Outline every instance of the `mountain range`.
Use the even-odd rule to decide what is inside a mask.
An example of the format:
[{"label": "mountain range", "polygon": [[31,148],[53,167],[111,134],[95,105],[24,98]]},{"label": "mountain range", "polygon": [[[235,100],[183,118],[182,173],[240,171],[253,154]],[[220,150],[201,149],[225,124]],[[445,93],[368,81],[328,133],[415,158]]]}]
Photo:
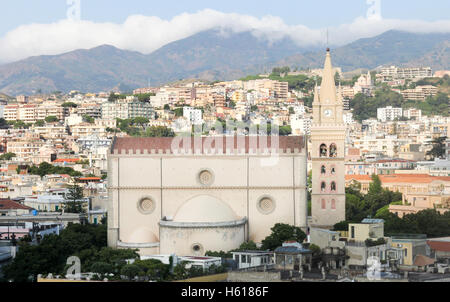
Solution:
[{"label": "mountain range", "polygon": [[[196,78],[206,80],[230,80],[253,74],[270,71],[274,66],[287,66],[301,68],[318,68],[322,66],[325,53],[324,49],[298,46],[295,42],[288,38],[272,42],[256,37],[249,32],[237,33],[224,33],[218,30],[209,30],[169,44],[149,54],[119,49],[108,44],[86,50],[81,49],[58,55],[48,56],[37,56],[0,66],[0,92],[10,95],[31,94],[40,91],[44,92],[77,90],[85,92],[109,91],[115,89],[126,91],[139,87],[154,86],[189,78]],[[333,48],[333,63],[347,72],[359,68],[373,69],[381,65],[393,65],[408,66],[423,65],[430,66],[434,69],[450,69],[450,33],[417,34],[398,31],[389,31],[378,36],[359,40],[344,46]]]}]

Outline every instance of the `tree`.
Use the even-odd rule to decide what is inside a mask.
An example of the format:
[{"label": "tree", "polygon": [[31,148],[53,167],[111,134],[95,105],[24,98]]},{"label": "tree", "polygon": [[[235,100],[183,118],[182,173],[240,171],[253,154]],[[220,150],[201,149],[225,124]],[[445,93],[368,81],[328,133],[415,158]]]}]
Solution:
[{"label": "tree", "polygon": [[114,268],[113,265],[110,264],[105,262],[96,262],[91,265],[91,271],[95,273],[97,273],[103,276],[114,272]]},{"label": "tree", "polygon": [[72,102],[66,102],[61,105],[61,106],[65,108],[77,108],[78,105]]},{"label": "tree", "polygon": [[82,116],[83,122],[86,122],[91,124],[95,123],[95,119],[88,115],[84,115]]},{"label": "tree", "polygon": [[141,126],[144,131],[145,129],[145,125],[149,123],[149,119],[144,117],[137,117],[132,120],[133,124]]},{"label": "tree", "polygon": [[372,181],[369,186],[368,194],[371,195],[377,195],[381,193],[383,189],[381,185],[381,181],[378,175],[373,174],[372,177]]},{"label": "tree", "polygon": [[169,104],[165,104],[163,108],[165,110],[170,110],[170,105]]},{"label": "tree", "polygon": [[313,255],[319,255],[321,252],[321,248],[318,246],[314,244],[310,244],[309,249],[310,250],[313,252]]},{"label": "tree", "polygon": [[441,137],[434,139],[432,142],[433,147],[432,150],[428,151],[426,155],[431,157],[432,159],[439,158],[445,158],[446,149],[445,142],[447,139],[447,137]]},{"label": "tree", "polygon": [[333,228],[334,231],[347,231],[348,229],[349,222],[347,221],[342,221],[340,222],[335,224]]},{"label": "tree", "polygon": [[286,224],[277,223],[271,229],[272,233],[268,236],[262,241],[262,250],[273,250],[278,247],[282,245],[285,241],[290,240],[294,240],[301,243],[306,238],[306,234],[298,227],[293,226]]},{"label": "tree", "polygon": [[139,266],[143,272],[145,276],[147,276],[150,280],[161,281],[169,279],[171,265],[167,265],[162,263],[160,260],[153,259],[150,259],[146,260],[137,260],[133,263]]},{"label": "tree", "polygon": [[138,265],[134,264],[126,264],[121,270],[121,274],[127,277],[129,279],[127,280],[131,280],[136,277],[137,277],[142,270],[141,269]]},{"label": "tree", "polygon": [[70,213],[82,213],[84,212],[82,200],[84,197],[83,190],[80,186],[76,185],[73,185],[69,187],[69,192],[66,197],[67,200],[64,208],[65,212]]},{"label": "tree", "polygon": [[55,116],[49,116],[45,117],[45,122],[48,123],[54,123],[59,121],[59,119]]},{"label": "tree", "polygon": [[[67,227],[62,230],[59,235],[51,234],[44,237],[38,246],[26,241],[18,241],[19,249],[15,259],[3,268],[3,272],[6,280],[11,280],[15,282],[27,282],[35,280],[38,274],[45,275],[49,273],[57,275],[64,274],[67,269],[66,264],[67,258],[74,255],[81,256],[81,251],[92,251],[83,253],[85,255],[89,255],[89,258],[80,258],[82,262],[82,268],[90,269],[89,263],[102,261],[109,263],[110,256],[107,262],[99,257],[97,251],[101,249],[113,250],[106,247],[107,241],[107,229],[105,225],[82,225],[69,223]],[[126,259],[131,259],[129,252]]]},{"label": "tree", "polygon": [[255,242],[251,241],[247,241],[249,242],[245,242],[240,245],[239,250],[258,250],[258,248]]},{"label": "tree", "polygon": [[8,123],[4,118],[0,118],[0,129],[5,129],[9,127]]},{"label": "tree", "polygon": [[152,126],[148,128],[147,129],[144,134],[145,137],[175,137],[175,134],[172,129],[169,128],[165,126]]},{"label": "tree", "polygon": [[37,120],[34,125],[37,127],[41,127],[45,126],[45,121],[43,120]]},{"label": "tree", "polygon": [[182,117],[183,115],[183,109],[182,107],[180,108],[176,108],[174,111],[176,117]]},{"label": "tree", "polygon": [[0,156],[0,160],[10,160],[15,157],[16,157],[16,154],[14,153],[9,152],[1,155]]},{"label": "tree", "polygon": [[186,262],[183,261],[175,266],[173,270],[173,274],[176,280],[183,280],[189,277],[189,273],[185,266],[186,266]]}]

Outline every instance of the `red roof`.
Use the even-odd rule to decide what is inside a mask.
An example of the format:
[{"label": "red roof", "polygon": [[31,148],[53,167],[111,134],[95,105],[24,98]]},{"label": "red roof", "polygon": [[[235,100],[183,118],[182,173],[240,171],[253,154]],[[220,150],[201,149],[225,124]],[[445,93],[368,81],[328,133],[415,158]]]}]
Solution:
[{"label": "red roof", "polygon": [[[430,183],[434,181],[450,181],[450,176],[431,176],[427,174],[393,174],[391,175],[378,175],[382,183]],[[367,181],[371,181],[372,179],[370,175],[346,175],[345,178],[346,180]]]},{"label": "red roof", "polygon": [[445,241],[433,240],[431,239],[427,241],[427,243],[430,247],[432,249],[436,251],[449,252],[450,252],[450,239],[449,241]]},{"label": "red roof", "polygon": [[0,199],[0,210],[7,210],[20,209],[27,210],[31,210],[33,209],[29,207],[13,201],[8,199]]},{"label": "red roof", "polygon": [[[148,152],[162,150],[165,154],[168,149],[170,154],[172,154],[174,145],[178,151],[191,149],[192,153],[198,146],[202,149],[202,154],[205,150],[216,149],[216,142],[221,142],[224,154],[229,149],[245,149],[245,153],[248,154],[250,150],[263,149],[268,150],[272,148],[295,151],[295,149],[302,150],[305,142],[303,136],[284,136],[276,137],[278,140],[278,144],[272,143],[272,136],[258,136],[252,137],[246,136],[232,137],[220,136],[218,137],[208,137],[196,138],[192,137],[184,138],[179,137],[175,138],[142,138],[129,137],[117,138],[111,149],[121,154],[123,149],[127,154],[130,149],[134,154],[139,149],[142,154],[144,150],[148,150]],[[232,141],[230,145],[226,143],[230,143],[228,140]],[[217,147],[219,149],[220,143]],[[174,142],[175,139],[179,140]]]},{"label": "red roof", "polygon": [[74,159],[66,158],[68,159],[60,158],[62,159],[57,159],[53,162],[56,163],[72,162],[74,162],[72,163],[80,161],[80,159]]},{"label": "red roof", "polygon": [[83,178],[79,178],[79,180],[87,181],[91,180],[94,181],[98,181],[102,179],[98,177],[85,177]]},{"label": "red roof", "polygon": [[414,262],[414,266],[418,266],[421,267],[434,264],[437,261],[435,260],[430,258],[423,255],[417,255],[415,258]]}]

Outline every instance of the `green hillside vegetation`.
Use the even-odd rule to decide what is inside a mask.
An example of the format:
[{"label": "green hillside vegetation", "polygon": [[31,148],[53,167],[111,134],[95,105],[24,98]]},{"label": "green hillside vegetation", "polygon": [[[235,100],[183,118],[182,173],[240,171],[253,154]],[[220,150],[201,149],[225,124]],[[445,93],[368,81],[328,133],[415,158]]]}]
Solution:
[{"label": "green hillside vegetation", "polygon": [[436,96],[432,97],[428,97],[424,102],[407,100],[407,101],[403,103],[402,108],[416,108],[422,110],[422,115],[436,115],[449,116],[449,98],[448,94],[440,92]]},{"label": "green hillside vegetation", "polygon": [[375,96],[371,97],[364,94],[359,93],[355,95],[354,99],[350,101],[350,106],[354,111],[354,119],[361,122],[363,120],[377,117],[377,109],[382,108],[387,106],[398,107],[402,107],[404,100],[402,95],[396,92],[391,90],[387,85],[383,85],[382,87],[375,92]]}]

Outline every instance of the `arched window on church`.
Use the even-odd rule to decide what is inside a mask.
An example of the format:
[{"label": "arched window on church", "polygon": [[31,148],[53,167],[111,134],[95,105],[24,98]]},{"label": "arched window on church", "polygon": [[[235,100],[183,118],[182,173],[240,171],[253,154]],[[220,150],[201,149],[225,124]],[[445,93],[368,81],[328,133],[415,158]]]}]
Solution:
[{"label": "arched window on church", "polygon": [[336,191],[336,184],[337,183],[333,182],[331,184],[331,191],[334,192]]},{"label": "arched window on church", "polygon": [[325,199],[322,199],[321,202],[321,206],[322,210],[326,209],[326,204]]},{"label": "arched window on church", "polygon": [[335,144],[331,144],[330,147],[330,151],[329,156],[333,158],[333,157],[337,157],[337,146]]},{"label": "arched window on church", "polygon": [[325,192],[326,188],[326,184],[327,183],[323,182],[321,184],[321,191],[324,192]]},{"label": "arched window on church", "polygon": [[332,198],[331,205],[331,209],[334,210],[336,209],[336,201],[333,199]]},{"label": "arched window on church", "polygon": [[321,168],[321,173],[322,175],[326,174],[326,168],[327,167],[323,166]]},{"label": "arched window on church", "polygon": [[320,157],[327,157],[327,146],[324,144],[323,143],[320,147]]},{"label": "arched window on church", "polygon": [[336,171],[335,167],[332,167],[331,172],[332,175],[335,175]]}]

